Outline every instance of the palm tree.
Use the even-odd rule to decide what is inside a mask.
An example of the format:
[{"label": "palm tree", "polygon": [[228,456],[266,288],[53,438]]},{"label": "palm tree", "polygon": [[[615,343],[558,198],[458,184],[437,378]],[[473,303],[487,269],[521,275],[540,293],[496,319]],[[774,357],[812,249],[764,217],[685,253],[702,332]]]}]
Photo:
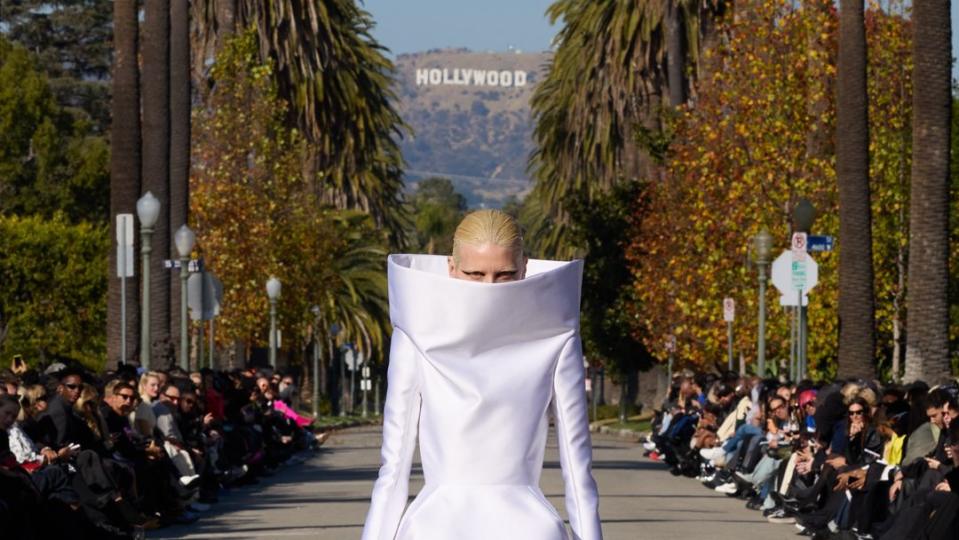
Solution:
[{"label": "palm tree", "polygon": [[170,258],[171,253],[169,172],[170,164],[170,0],[151,0],[145,3],[143,35],[142,68],[142,137],[143,149],[142,174],[144,191],[150,190],[161,203],[160,215],[154,230],[152,242],[154,251],[151,266],[151,335],[155,343],[168,340],[170,333],[171,315],[170,272],[164,267],[163,260]]},{"label": "palm tree", "polygon": [[254,27],[257,31],[261,61],[272,63],[280,97],[289,104],[290,123],[299,127],[307,137],[312,151],[307,168],[315,178],[315,190],[328,202],[343,208],[355,208],[368,212],[393,232],[397,241],[402,241],[402,231],[407,229],[405,211],[400,203],[402,158],[394,137],[404,135],[406,128],[393,106],[395,97],[391,89],[393,64],[383,53],[384,49],[370,34],[373,24],[370,15],[351,0],[202,0],[195,3],[199,45],[193,49],[209,51],[213,57],[224,33],[232,33],[241,28]]},{"label": "palm tree", "polygon": [[840,243],[839,264],[839,376],[858,376],[869,380],[874,376],[875,334],[869,170],[869,153],[868,110],[866,80],[866,44],[863,0],[842,0],[840,10],[840,29],[837,86],[837,117],[836,140],[837,177],[839,192]]},{"label": "palm tree", "polygon": [[564,25],[555,39],[556,50],[545,77],[534,93],[531,103],[536,149],[530,159],[530,169],[537,183],[533,194],[541,199],[542,210],[554,217],[561,229],[568,217],[562,208],[565,200],[584,196],[587,201],[606,192],[618,182],[653,176],[660,149],[660,119],[664,95],[670,96],[669,103],[676,107],[686,101],[686,90],[689,85],[687,65],[696,67],[707,22],[723,13],[724,1],[666,0],[606,0],[590,2],[558,0],[546,11],[552,22],[563,21]]},{"label": "palm tree", "polygon": [[951,37],[950,4],[947,0],[914,0],[913,5],[913,149],[910,203],[910,230],[908,270],[905,381],[922,379],[934,384],[944,380],[951,375],[948,341],[949,315],[948,291],[950,143],[951,113]]},{"label": "palm tree", "polygon": [[358,348],[368,355],[384,351],[389,327],[389,314],[386,275],[384,271],[384,263],[387,253],[374,228],[364,222],[369,221],[369,217],[361,213],[345,211],[336,215],[337,226],[340,230],[341,247],[334,259],[335,263],[327,281],[324,316],[327,320],[340,324],[345,338],[357,344]]},{"label": "palm tree", "polygon": [[[170,21],[170,192],[170,211],[169,230],[174,231],[189,221],[189,180],[191,161],[191,55],[189,33],[189,0],[171,0]],[[171,289],[170,330],[175,334],[180,326],[180,279],[171,279]],[[175,342],[178,348],[180,342]]]},{"label": "palm tree", "polygon": [[[110,238],[115,238],[116,223],[112,217],[120,213],[134,213],[141,186],[140,169],[141,165],[140,140],[139,80],[137,59],[138,41],[138,9],[136,0],[115,0],[114,5],[113,43],[114,49],[114,60],[112,84],[111,171],[110,194]],[[115,251],[111,249],[108,273],[108,364],[115,364],[118,360],[127,361],[120,358],[121,340],[125,339],[128,356],[133,356],[137,342],[135,329],[139,328],[138,279],[127,279],[127,325],[128,331],[126,336],[121,336],[120,313],[120,281],[115,279],[116,257]]]}]

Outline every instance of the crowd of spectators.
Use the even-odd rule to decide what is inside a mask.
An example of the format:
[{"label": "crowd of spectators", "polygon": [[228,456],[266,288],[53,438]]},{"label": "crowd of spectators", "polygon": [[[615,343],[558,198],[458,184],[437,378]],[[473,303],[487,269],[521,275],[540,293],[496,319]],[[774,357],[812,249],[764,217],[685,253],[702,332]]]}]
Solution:
[{"label": "crowd of spectators", "polygon": [[221,490],[256,482],[285,463],[300,462],[324,441],[327,433],[314,433],[312,419],[298,414],[292,402],[295,386],[292,377],[254,369],[217,372],[209,370],[187,373],[181,370],[147,371],[128,364],[99,376],[73,366],[56,363],[41,372],[19,364],[20,369],[0,370],[0,537],[25,540],[55,538],[114,539],[143,537],[145,530],[173,523],[191,523],[218,501]]},{"label": "crowd of spectators", "polygon": [[818,538],[956,540],[959,536],[959,388],[953,383],[931,388],[923,382],[884,386],[871,381],[855,380],[824,384],[741,377],[731,372],[721,376],[684,373],[675,376],[668,398],[654,420],[653,433],[645,444],[647,455],[668,464],[673,474],[698,478],[707,488],[746,500],[746,507],[761,512],[768,521],[796,527],[799,534]]}]

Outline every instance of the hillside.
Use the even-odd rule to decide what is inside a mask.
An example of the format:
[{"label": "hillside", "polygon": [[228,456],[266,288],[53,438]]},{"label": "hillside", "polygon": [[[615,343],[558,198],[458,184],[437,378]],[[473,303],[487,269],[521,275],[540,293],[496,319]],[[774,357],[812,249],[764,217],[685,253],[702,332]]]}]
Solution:
[{"label": "hillside", "polygon": [[529,101],[550,53],[519,53],[515,52],[481,53],[458,49],[400,55],[396,58],[398,110],[415,133],[401,142],[402,150],[407,163],[407,181],[413,187],[418,179],[430,176],[442,176],[450,178],[472,207],[485,206],[498,207],[511,196],[521,197],[531,188],[525,167],[532,148]]}]

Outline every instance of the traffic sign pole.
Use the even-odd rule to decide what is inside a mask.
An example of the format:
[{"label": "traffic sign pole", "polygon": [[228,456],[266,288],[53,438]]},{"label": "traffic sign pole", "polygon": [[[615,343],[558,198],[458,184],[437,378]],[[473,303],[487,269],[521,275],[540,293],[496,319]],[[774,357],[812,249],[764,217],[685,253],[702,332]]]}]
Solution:
[{"label": "traffic sign pole", "polygon": [[733,322],[727,322],[727,332],[728,364],[728,371],[733,371],[734,367],[734,335]]},{"label": "traffic sign pole", "polygon": [[[126,293],[126,273],[124,270],[121,274],[121,343],[120,347],[121,355],[120,362],[124,364],[127,360],[127,317],[126,308],[127,304]],[[118,227],[121,237],[118,252],[121,258],[120,267],[125,270],[127,263],[127,251],[126,247],[127,241],[127,233],[125,225],[121,219],[120,227]]]},{"label": "traffic sign pole", "polygon": [[733,325],[735,318],[735,299],[727,297],[723,301],[723,315],[727,325],[728,371],[733,371],[734,367],[734,334]]}]

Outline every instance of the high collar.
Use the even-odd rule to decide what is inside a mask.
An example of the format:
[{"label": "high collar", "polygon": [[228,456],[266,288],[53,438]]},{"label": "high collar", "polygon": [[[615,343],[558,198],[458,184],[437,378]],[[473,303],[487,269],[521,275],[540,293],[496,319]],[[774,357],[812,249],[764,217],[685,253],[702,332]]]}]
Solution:
[{"label": "high collar", "polygon": [[472,353],[578,331],[582,261],[563,262],[532,259],[528,261],[526,278],[519,281],[489,284],[449,278],[446,256],[393,254],[388,258],[388,273],[391,322],[422,347],[431,349],[451,347],[461,351],[464,346]]}]

